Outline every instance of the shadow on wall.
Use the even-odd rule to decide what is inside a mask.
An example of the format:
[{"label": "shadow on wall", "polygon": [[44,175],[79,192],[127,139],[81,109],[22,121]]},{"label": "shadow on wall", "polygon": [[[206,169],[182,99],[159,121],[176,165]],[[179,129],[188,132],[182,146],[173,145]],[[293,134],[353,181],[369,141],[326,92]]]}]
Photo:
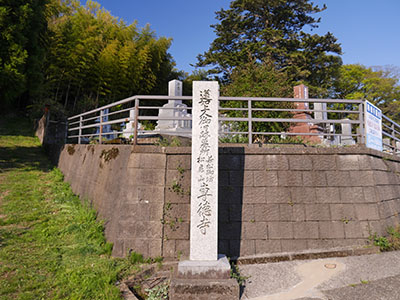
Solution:
[{"label": "shadow on wall", "polygon": [[219,149],[219,176],[218,219],[218,252],[226,255],[232,258],[239,257],[241,252],[242,242],[241,244],[242,230],[243,210],[243,199],[245,174],[244,173],[244,162],[245,152],[244,147],[228,147]]}]

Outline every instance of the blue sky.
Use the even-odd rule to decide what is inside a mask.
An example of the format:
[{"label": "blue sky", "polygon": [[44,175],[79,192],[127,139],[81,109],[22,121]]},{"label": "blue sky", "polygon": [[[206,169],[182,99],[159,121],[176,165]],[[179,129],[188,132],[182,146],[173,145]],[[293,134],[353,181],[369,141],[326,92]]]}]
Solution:
[{"label": "blue sky", "polygon": [[[400,67],[400,0],[313,0],[317,5],[327,4],[328,9],[316,16],[321,17],[320,27],[315,32],[322,35],[329,31],[333,33],[341,44],[344,53],[342,59],[345,64],[358,63],[368,66],[394,65]],[[136,20],[141,28],[148,23],[158,36],[164,36],[173,38],[172,46],[169,51],[175,60],[177,69],[184,70],[190,73],[193,69],[189,64],[195,64],[197,55],[207,50],[215,35],[210,25],[216,23],[215,11],[229,7],[230,0],[102,0],[97,0],[101,5],[113,15],[121,18],[129,24]]]}]

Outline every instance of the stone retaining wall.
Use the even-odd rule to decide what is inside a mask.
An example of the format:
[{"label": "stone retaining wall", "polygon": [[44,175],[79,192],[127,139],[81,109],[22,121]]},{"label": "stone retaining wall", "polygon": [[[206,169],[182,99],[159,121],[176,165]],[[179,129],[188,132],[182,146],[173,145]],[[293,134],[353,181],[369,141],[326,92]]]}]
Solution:
[{"label": "stone retaining wall", "polygon": [[[276,252],[295,251],[309,249],[328,249],[334,247],[366,244],[371,233],[384,234],[387,227],[398,224],[400,208],[400,159],[361,147],[331,148],[307,148],[302,146],[275,148],[251,147],[236,147],[220,147],[219,165],[219,252],[234,257]],[[147,256],[162,256],[172,258],[187,257],[189,253],[190,189],[190,147],[170,147],[110,145],[66,145],[60,156],[59,166],[75,193],[91,202],[105,221],[107,238],[114,243],[114,256],[123,256],[131,250],[142,253]]]}]

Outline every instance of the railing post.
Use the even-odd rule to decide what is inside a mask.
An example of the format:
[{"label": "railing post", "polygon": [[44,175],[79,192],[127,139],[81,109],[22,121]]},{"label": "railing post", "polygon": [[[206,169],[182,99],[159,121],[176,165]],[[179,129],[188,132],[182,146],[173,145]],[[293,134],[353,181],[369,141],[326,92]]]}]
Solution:
[{"label": "railing post", "polygon": [[103,110],[100,110],[100,123],[99,138],[99,144],[102,144],[102,136],[103,128],[102,124],[103,120]]},{"label": "railing post", "polygon": [[398,149],[396,149],[395,130],[395,126],[393,122],[391,127],[392,133],[392,141],[393,153]]},{"label": "railing post", "polygon": [[79,118],[79,127],[78,140],[78,144],[81,144],[81,139],[82,131],[82,127],[81,129],[82,125],[83,118],[81,115]]},{"label": "railing post", "polygon": [[359,126],[360,142],[361,144],[365,144],[365,139],[364,122],[364,102],[363,102],[359,104]]},{"label": "railing post", "polygon": [[67,144],[69,132],[68,130],[69,128],[68,124],[68,120],[65,121],[65,126],[64,131],[65,129],[64,138],[64,144]]},{"label": "railing post", "polygon": [[138,123],[139,109],[139,99],[136,98],[135,101],[135,109],[134,126],[134,145],[137,145],[138,127]]},{"label": "railing post", "polygon": [[252,145],[252,104],[251,100],[248,100],[248,139],[249,145]]}]

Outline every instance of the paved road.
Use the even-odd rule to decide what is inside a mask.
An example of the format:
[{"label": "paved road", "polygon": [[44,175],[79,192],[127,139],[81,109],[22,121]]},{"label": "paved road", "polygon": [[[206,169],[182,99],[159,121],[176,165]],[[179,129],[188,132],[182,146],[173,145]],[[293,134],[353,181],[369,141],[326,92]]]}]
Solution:
[{"label": "paved road", "polygon": [[293,261],[255,265],[240,265],[241,275],[249,276],[241,300],[272,300],[276,299],[283,300],[289,299],[304,300],[353,300],[357,299],[370,300],[400,300],[400,251],[342,258],[335,258],[301,261]]}]

